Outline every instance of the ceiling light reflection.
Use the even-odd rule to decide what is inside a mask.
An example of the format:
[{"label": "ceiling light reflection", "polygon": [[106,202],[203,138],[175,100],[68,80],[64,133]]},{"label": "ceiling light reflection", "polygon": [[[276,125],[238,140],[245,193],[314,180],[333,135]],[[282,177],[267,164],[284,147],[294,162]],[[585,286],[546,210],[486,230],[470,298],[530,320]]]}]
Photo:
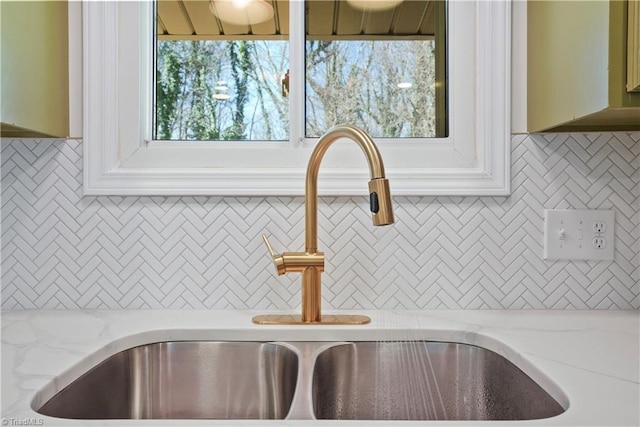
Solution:
[{"label": "ceiling light reflection", "polygon": [[209,7],[210,11],[224,23],[235,25],[246,26],[259,24],[271,20],[274,15],[274,9],[267,1],[263,0],[210,0]]},{"label": "ceiling light reflection", "polygon": [[347,3],[351,5],[352,7],[360,10],[371,11],[378,11],[391,9],[402,3],[403,0],[347,0]]}]

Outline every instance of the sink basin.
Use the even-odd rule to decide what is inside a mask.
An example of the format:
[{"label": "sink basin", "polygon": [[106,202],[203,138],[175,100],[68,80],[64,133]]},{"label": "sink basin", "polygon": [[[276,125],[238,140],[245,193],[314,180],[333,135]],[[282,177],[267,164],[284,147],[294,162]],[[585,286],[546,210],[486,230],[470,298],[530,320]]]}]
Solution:
[{"label": "sink basin", "polygon": [[281,419],[287,415],[293,398],[297,379],[298,359],[294,351],[279,344],[252,342],[165,342],[140,346],[115,354],[73,382],[37,409],[40,414],[63,418],[86,419]]},{"label": "sink basin", "polygon": [[487,349],[464,344],[416,341],[406,342],[360,342],[341,345],[327,349],[318,356],[313,374],[312,391],[315,417],[319,419],[376,420],[518,420],[548,418],[565,412],[558,402],[522,371],[502,356]]},{"label": "sink basin", "polygon": [[552,417],[565,411],[563,407],[546,391],[516,366],[498,354],[483,348],[465,344],[421,341],[345,342],[302,341],[269,342],[174,341],[145,344],[116,353],[74,380],[67,380],[68,386],[54,394],[56,379],[37,394],[32,406],[39,414],[68,419],[277,419],[300,420],[328,419],[347,420],[522,420]]}]

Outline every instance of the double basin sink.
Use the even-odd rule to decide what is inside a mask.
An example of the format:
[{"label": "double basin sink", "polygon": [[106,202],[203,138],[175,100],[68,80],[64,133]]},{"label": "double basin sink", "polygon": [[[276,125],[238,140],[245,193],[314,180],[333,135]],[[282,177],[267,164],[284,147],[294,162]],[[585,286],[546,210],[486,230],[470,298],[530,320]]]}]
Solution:
[{"label": "double basin sink", "polygon": [[33,408],[42,415],[73,419],[300,419],[389,420],[523,420],[553,417],[563,412],[563,407],[545,390],[515,365],[493,351],[468,344],[422,341],[340,342],[233,342],[175,341],[153,343],[132,348],[115,354],[82,375],[50,398],[38,397],[46,403]]}]

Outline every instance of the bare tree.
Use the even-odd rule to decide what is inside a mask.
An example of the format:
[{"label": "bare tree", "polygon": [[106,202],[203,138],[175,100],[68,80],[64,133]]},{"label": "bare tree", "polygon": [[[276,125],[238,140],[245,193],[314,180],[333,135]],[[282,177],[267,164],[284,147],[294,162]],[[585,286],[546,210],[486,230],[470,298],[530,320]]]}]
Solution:
[{"label": "bare tree", "polygon": [[[369,40],[365,41],[307,41],[307,56],[306,131],[308,136],[317,136],[335,124],[347,122],[361,126],[377,137],[430,137],[435,135],[435,88],[435,62],[433,52],[433,41],[399,41]],[[398,83],[412,83],[410,88],[399,87]]]}]

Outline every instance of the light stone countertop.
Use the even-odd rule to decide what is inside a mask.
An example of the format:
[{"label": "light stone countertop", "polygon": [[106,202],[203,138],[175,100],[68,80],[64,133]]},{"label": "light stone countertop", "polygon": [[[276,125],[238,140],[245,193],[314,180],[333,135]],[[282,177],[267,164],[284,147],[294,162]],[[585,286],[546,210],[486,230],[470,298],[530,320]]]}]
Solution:
[{"label": "light stone countertop", "polygon": [[[2,425],[22,425],[67,426],[300,426],[314,425],[383,426],[461,426],[492,425],[563,426],[640,426],[640,311],[563,311],[559,310],[503,311],[447,310],[435,311],[350,311],[349,314],[365,314],[372,317],[372,323],[364,326],[256,326],[251,323],[250,318],[265,311],[214,310],[208,311],[129,310],[45,311],[2,311]],[[369,421],[228,420],[70,420],[42,416],[31,409],[36,393],[44,389],[43,395],[51,395],[112,354],[138,345],[167,340],[332,341],[375,341],[415,339],[459,342],[481,346],[501,354],[532,377],[567,410],[559,416],[541,420],[503,422],[455,421],[390,421],[373,423]]]}]

